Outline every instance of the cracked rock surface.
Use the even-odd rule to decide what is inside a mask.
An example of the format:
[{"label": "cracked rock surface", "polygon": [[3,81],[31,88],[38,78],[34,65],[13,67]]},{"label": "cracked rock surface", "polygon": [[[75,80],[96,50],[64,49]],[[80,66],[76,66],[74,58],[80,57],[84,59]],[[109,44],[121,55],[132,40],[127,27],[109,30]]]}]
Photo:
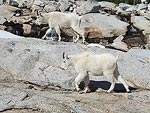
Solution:
[{"label": "cracked rock surface", "polygon": [[[150,103],[150,76],[150,54],[148,50],[131,49],[127,52],[122,52],[115,50],[103,48],[95,47],[89,47],[85,45],[77,43],[77,44],[66,42],[58,42],[46,41],[38,39],[33,39],[0,39],[0,112],[7,113],[27,113],[25,112],[34,113],[99,113],[105,113],[109,112],[116,113],[146,113],[150,111],[149,105]],[[97,53],[111,53],[115,55],[119,55],[118,65],[119,73],[128,81],[129,85],[133,87],[139,89],[134,90],[130,93],[125,93],[122,85],[118,83],[115,87],[114,92],[110,93],[106,93],[106,89],[107,91],[111,84],[107,81],[106,77],[100,76],[90,76],[90,87],[93,92],[85,94],[80,94],[77,92],[72,90],[74,87],[74,80],[77,73],[75,71],[73,67],[71,67],[67,70],[62,70],[60,67],[62,59],[62,53],[66,52],[69,54],[77,54],[83,51],[91,51]]]},{"label": "cracked rock surface", "polygon": [[[15,83],[18,84],[17,86],[14,85],[10,86],[10,83],[4,86],[0,85],[0,111],[4,113],[27,113],[25,112],[34,113],[81,113],[81,112],[85,113],[89,112],[94,113],[104,113],[108,112],[123,113],[129,113],[133,112],[140,113],[146,113],[150,110],[149,106],[150,100],[150,92],[146,90],[141,90],[130,93],[120,93],[112,92],[114,93],[97,92],[93,92],[85,94],[80,94],[77,92],[73,91],[58,90],[50,88],[44,89],[38,88],[40,89],[27,89],[27,88],[29,84],[20,83]],[[31,85],[35,88],[37,86]],[[23,86],[22,87],[18,86],[19,85]]]}]

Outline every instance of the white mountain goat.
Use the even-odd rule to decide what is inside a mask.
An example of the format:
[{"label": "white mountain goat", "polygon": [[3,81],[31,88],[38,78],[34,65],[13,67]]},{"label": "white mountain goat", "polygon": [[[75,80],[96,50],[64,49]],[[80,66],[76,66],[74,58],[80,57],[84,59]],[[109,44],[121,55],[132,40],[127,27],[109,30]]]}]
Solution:
[{"label": "white mountain goat", "polygon": [[[51,12],[49,13],[45,13],[41,15],[42,18],[42,16],[45,18],[41,19],[41,20],[45,19],[48,23],[49,24],[49,28],[46,32],[46,34],[41,38],[44,39],[45,39],[48,34],[51,33],[52,28],[54,28],[59,37],[59,40],[57,41],[61,41],[61,29],[66,28],[64,29],[68,29],[71,28],[76,35],[77,36],[76,40],[73,41],[76,42],[79,40],[80,35],[81,35],[83,39],[83,43],[85,42],[84,31],[84,30],[80,28],[81,16],[78,15],[74,13],[69,13],[55,12]],[[73,39],[75,39],[74,37]]]},{"label": "white mountain goat", "polygon": [[96,54],[89,52],[84,52],[78,55],[65,55],[67,54],[63,53],[63,61],[61,67],[63,69],[67,69],[69,65],[74,65],[75,69],[78,74],[78,75],[75,79],[75,86],[77,91],[80,91],[79,84],[82,82],[80,81],[84,81],[85,86],[85,90],[83,92],[85,93],[90,91],[88,86],[89,82],[89,73],[90,73],[97,76],[101,76],[102,74],[110,79],[111,85],[107,92],[111,92],[114,88],[115,84],[115,80],[117,80],[121,82],[124,86],[127,92],[129,92],[130,91],[128,87],[129,87],[126,82],[122,77],[121,75],[117,74],[116,76],[115,71],[117,68],[117,61],[118,57],[112,56],[114,55],[108,53],[100,54]]}]

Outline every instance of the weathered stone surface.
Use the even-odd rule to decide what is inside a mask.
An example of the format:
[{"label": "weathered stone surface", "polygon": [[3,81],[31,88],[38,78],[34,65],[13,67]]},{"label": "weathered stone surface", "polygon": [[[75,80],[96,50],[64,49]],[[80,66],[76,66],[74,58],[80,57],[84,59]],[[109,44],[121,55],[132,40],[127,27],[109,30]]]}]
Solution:
[{"label": "weathered stone surface", "polygon": [[[115,55],[119,55],[118,65],[119,73],[129,82],[130,86],[146,88],[150,89],[149,79],[150,71],[150,50],[145,50],[133,49],[126,53],[104,48],[94,47],[90,47],[85,45],[79,44],[60,42],[54,42],[28,38],[22,39],[0,39],[0,112],[7,113],[68,113],[96,113],[117,112],[115,111],[128,113],[132,112],[139,113],[145,113],[149,112],[150,94],[148,89],[144,91],[140,90],[136,92],[128,93],[106,93],[102,90],[107,90],[110,86],[110,84],[105,77],[97,76],[90,76],[90,87],[94,93],[82,94],[78,94],[78,92],[70,91],[64,89],[72,89],[74,85],[73,81],[76,75],[73,67],[71,67],[67,70],[62,70],[60,66],[62,59],[62,54],[64,51],[70,54],[77,54],[83,51],[91,51],[95,53],[111,53]],[[114,91],[119,92],[124,91],[124,88],[120,84],[116,84]],[[116,42],[121,40],[121,38],[115,40]],[[48,86],[46,87],[40,87],[42,86]],[[27,82],[20,82],[25,81]]]},{"label": "weathered stone surface", "polygon": [[71,3],[67,1],[60,1],[59,4],[60,4],[59,8],[61,12],[66,12],[64,11],[69,10],[69,8],[71,5]]},{"label": "weathered stone surface", "polygon": [[[115,54],[120,54],[121,56],[120,60],[118,60],[118,62],[119,66],[118,66],[120,74],[130,82],[135,85],[139,87],[148,88],[150,88],[149,79],[150,79],[148,75],[150,74],[150,63],[148,60],[147,62],[147,57],[143,57],[143,58],[135,56],[132,56],[132,55],[128,53],[124,53],[113,50],[96,48],[97,47],[88,47],[84,45],[82,46],[71,43],[60,43],[48,41],[49,42],[35,39],[0,39],[0,67],[4,70],[12,75],[13,75],[14,79],[18,80],[22,80],[26,81],[43,86],[47,85],[56,86],[67,89],[72,89],[74,85],[73,81],[76,75],[74,70],[72,66],[69,70],[63,71],[60,67],[62,59],[62,54],[65,50],[68,54],[76,54],[83,51],[92,51],[98,53],[103,53],[107,52]],[[149,51],[146,51],[145,54],[149,55]]]},{"label": "weathered stone surface", "polygon": [[139,4],[137,8],[137,11],[144,10],[148,9],[147,8],[147,4]]},{"label": "weathered stone surface", "polygon": [[114,42],[110,45],[113,47],[117,49],[123,50],[124,51],[128,51],[129,49],[128,50],[128,45],[125,43],[121,41],[119,42]]},{"label": "weathered stone surface", "polygon": [[[0,16],[6,19],[7,20],[9,20],[14,14],[14,12],[12,12],[5,8],[7,7],[4,5],[0,5]],[[3,20],[3,22],[4,22],[4,21]]]},{"label": "weathered stone surface", "polygon": [[29,92],[28,93],[24,91],[18,90],[11,88],[1,88],[0,91],[0,96],[1,94],[0,101],[0,111],[3,111],[11,109],[30,109],[37,110],[45,112],[49,112],[54,113],[52,112],[61,113],[67,113],[71,112],[71,109],[69,107],[65,106],[62,106],[64,105],[58,102],[60,101],[53,99],[55,98],[45,97],[41,95],[35,94],[33,94]]},{"label": "weathered stone surface", "polygon": [[128,45],[126,43],[122,41],[124,37],[121,35],[118,37],[114,40],[113,39],[113,44],[112,42],[111,46],[117,49],[123,50],[124,51],[128,51]]},{"label": "weathered stone surface", "polygon": [[129,49],[131,50],[127,53],[132,56],[141,58],[145,60],[146,61],[150,62],[150,52],[146,50],[136,49]]},{"label": "weathered stone surface", "polygon": [[76,13],[80,15],[83,15],[89,13],[99,12],[100,8],[100,5],[95,1],[97,0],[89,0],[83,4],[75,10]]},{"label": "weathered stone surface", "polygon": [[138,113],[145,112],[143,113],[149,112],[150,108],[149,109],[150,96],[149,91],[144,91],[129,93],[107,93],[103,92],[84,94],[79,94],[76,92],[63,91],[59,90],[60,91],[55,91],[51,89],[48,90],[50,91],[42,91],[30,89],[31,90],[25,89],[10,88],[2,87],[4,88],[0,88],[0,110],[4,113],[27,113],[25,112],[34,113],[82,113],[88,113],[86,112],[98,113],[115,112],[117,111],[123,113],[133,112]]},{"label": "weathered stone surface", "polygon": [[0,17],[0,22],[1,26],[6,20],[5,17],[1,16]]},{"label": "weathered stone surface", "polygon": [[0,30],[0,38],[7,38],[5,39],[10,38],[25,38],[20,36],[16,35],[15,35],[9,32],[2,30]]},{"label": "weathered stone surface", "polygon": [[[84,15],[81,22],[81,27],[85,27],[83,28],[90,27],[95,28],[93,32],[96,31],[98,31],[99,35],[99,38],[108,37],[118,36],[123,35],[126,33],[127,29],[127,27],[129,24],[119,20],[116,16],[111,15],[109,16],[97,13],[92,13],[90,14]],[[96,29],[97,28],[99,29]]]},{"label": "weathered stone surface", "polygon": [[53,5],[53,6],[46,5],[44,8],[46,12],[53,12],[57,10],[57,7]]},{"label": "weathered stone surface", "polygon": [[26,36],[28,35],[32,33],[31,32],[32,26],[30,24],[23,24],[23,32],[24,30],[23,35]]},{"label": "weathered stone surface", "polygon": [[31,16],[23,16],[17,17],[13,16],[9,21],[10,22],[11,21],[17,24],[17,23],[20,24],[29,23],[31,20],[32,22],[32,20]]},{"label": "weathered stone surface", "polygon": [[[115,55],[119,55],[118,64],[119,73],[127,80],[130,86],[147,89],[150,89],[150,57],[149,44],[144,45],[149,50],[135,49],[131,49],[126,53],[108,49],[98,44],[88,46],[81,44],[47,41],[22,37],[14,35],[5,31],[0,31],[0,112],[7,113],[80,113],[104,113],[109,112],[116,113],[114,112],[125,113],[148,113],[150,110],[149,103],[150,105],[150,94],[149,90],[134,90],[130,93],[121,93],[125,89],[119,84],[115,84],[115,92],[111,93],[105,93],[104,90],[107,91],[111,84],[108,82],[106,77],[100,76],[90,76],[90,87],[94,92],[86,94],[79,94],[75,91],[71,91],[74,87],[74,80],[77,74],[72,66],[67,70],[62,70],[60,66],[62,59],[62,53],[66,52],[69,54],[77,54],[83,51],[91,51],[95,53],[103,53],[107,52]],[[142,8],[143,6],[138,7],[138,5],[133,6],[125,4],[117,9],[116,5],[102,4],[103,15],[98,13],[94,14],[85,15],[81,22],[81,27],[85,29],[85,35],[91,38],[100,37],[98,38],[118,36],[126,33],[126,23],[122,26],[122,21],[114,16],[116,11],[121,18],[125,16],[125,22],[129,22],[129,15],[133,13],[142,15],[143,17],[138,16],[139,20],[135,24],[140,30],[144,29],[143,33],[147,39],[147,43],[150,42],[149,34],[148,19],[150,18],[149,11]],[[18,27],[17,29],[13,26],[20,24],[24,29],[23,34],[28,36],[31,31],[34,37],[38,35],[37,33],[35,36],[34,21],[36,18],[36,11],[51,12],[59,9],[58,1],[40,0],[33,0],[25,2],[27,0],[17,0],[17,2],[11,2],[10,5],[18,6],[14,7],[7,5],[0,5],[0,29],[10,29],[18,31],[23,30]],[[121,42],[122,38],[117,38],[114,42],[121,45],[127,43],[131,47],[136,47],[144,43],[140,36],[122,40],[126,43]],[[70,0],[61,0],[61,1],[71,3],[71,11],[86,2],[85,0],[80,1]],[[72,41],[72,38],[69,39],[68,35],[72,36],[70,29],[63,29],[62,33],[67,40]],[[91,7],[86,7],[82,12],[89,12],[93,6],[91,3]],[[62,11],[68,11],[66,4],[62,4]],[[94,12],[99,10],[99,5],[94,4]],[[38,26],[37,32],[44,26]],[[22,12],[21,15],[17,15],[18,10]],[[24,7],[21,10],[16,7]],[[33,12],[26,8],[31,8]],[[16,24],[12,24],[13,21]],[[6,38],[8,39],[1,39]]]},{"label": "weathered stone surface", "polygon": [[102,33],[98,27],[92,27],[88,26],[90,27],[85,27],[84,29],[85,33],[85,37],[92,38],[103,37],[102,34]]},{"label": "weathered stone surface", "polygon": [[124,3],[120,3],[118,7],[122,9],[124,11],[130,7],[131,7],[131,5]]},{"label": "weathered stone surface", "polygon": [[4,4],[3,3],[3,0],[0,0],[0,5]]},{"label": "weathered stone surface", "polygon": [[[134,49],[136,50],[132,49],[134,50],[131,49],[130,51],[125,54],[121,62],[120,60],[120,63],[122,63],[122,66],[118,68],[120,68],[120,73],[121,73],[130,81],[132,81],[132,83],[136,83],[137,81],[139,82],[135,85],[143,87],[148,88],[150,87],[150,83],[148,82],[149,78],[150,77],[146,76],[150,74],[149,68],[150,66],[150,61],[149,57],[150,55],[150,51],[148,50],[136,49],[138,50]],[[143,84],[143,86],[139,85],[142,84]],[[134,69],[137,68],[136,70]],[[133,79],[134,77],[134,81]]]},{"label": "weathered stone surface", "polygon": [[146,19],[150,19],[150,11],[141,10],[140,12],[139,10],[140,15],[145,17]]},{"label": "weathered stone surface", "polygon": [[145,18],[142,16],[136,16],[132,15],[131,19],[131,23],[132,22],[134,27],[138,28],[139,30],[143,31],[144,36],[145,35],[149,35],[150,33],[150,28],[149,24],[150,26],[150,21]]},{"label": "weathered stone surface", "polygon": [[98,2],[102,8],[112,9],[115,8],[116,4],[112,3],[113,2],[102,1],[100,2]]}]

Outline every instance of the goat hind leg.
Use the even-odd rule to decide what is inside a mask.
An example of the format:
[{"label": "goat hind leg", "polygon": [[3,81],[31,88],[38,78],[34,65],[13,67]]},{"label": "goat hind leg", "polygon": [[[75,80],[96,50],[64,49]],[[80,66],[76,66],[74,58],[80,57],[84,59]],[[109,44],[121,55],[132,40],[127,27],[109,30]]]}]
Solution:
[{"label": "goat hind leg", "polygon": [[111,85],[109,89],[107,91],[108,93],[112,92],[115,86],[115,81],[114,74],[113,73],[105,72],[104,75],[108,78],[111,83]]},{"label": "goat hind leg", "polygon": [[122,77],[120,74],[118,77],[118,81],[120,81],[124,86],[127,92],[130,92],[129,87],[126,82]]},{"label": "goat hind leg", "polygon": [[58,41],[61,41],[61,35],[60,37],[61,34],[60,27],[58,26],[55,27],[56,33],[57,33],[59,37],[57,38],[59,38]]},{"label": "goat hind leg", "polygon": [[85,88],[83,92],[86,93],[90,92],[89,85],[88,87],[89,83],[89,75],[87,75],[84,79]]}]

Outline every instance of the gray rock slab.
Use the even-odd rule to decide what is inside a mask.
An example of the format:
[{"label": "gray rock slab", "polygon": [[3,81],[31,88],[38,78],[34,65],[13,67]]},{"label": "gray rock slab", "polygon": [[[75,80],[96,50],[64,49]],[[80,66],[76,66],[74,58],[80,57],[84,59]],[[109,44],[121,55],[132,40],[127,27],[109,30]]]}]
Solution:
[{"label": "gray rock slab", "polygon": [[107,93],[103,92],[99,93],[95,93],[79,94],[78,92],[62,91],[61,90],[57,91],[52,90],[48,91],[31,90],[25,89],[5,88],[1,88],[0,91],[0,111],[2,111],[5,113],[9,113],[9,111],[13,111],[11,112],[16,111],[15,113],[20,110],[25,110],[23,111],[29,110],[33,110],[33,113],[36,111],[39,113],[82,113],[90,113],[88,112],[97,113],[105,113],[109,111],[110,112],[129,113],[145,113],[149,112],[150,108],[149,109],[150,97],[150,92],[148,91],[144,91],[129,93]]},{"label": "gray rock slab", "polygon": [[94,12],[92,13],[97,12],[100,10],[100,4],[99,6],[98,2],[95,1],[97,0],[87,0],[87,2],[83,3],[81,6],[77,7],[77,9],[75,11],[77,14],[82,15],[89,13],[90,13]]},{"label": "gray rock slab", "polygon": [[143,16],[133,16],[135,15],[131,16],[131,21],[133,24],[133,26],[140,30],[144,30],[142,31],[144,35],[149,35],[150,33],[150,28],[149,24],[150,26],[150,21],[148,20]]},{"label": "gray rock slab", "polygon": [[[125,53],[110,49],[93,47],[89,47],[85,45],[81,44],[68,43],[62,42],[58,42],[46,41],[38,39],[33,39],[27,38],[29,39],[0,39],[0,63],[1,71],[6,70],[4,71],[12,75],[15,80],[20,80],[27,81],[31,83],[43,86],[51,85],[52,86],[57,86],[66,89],[71,89],[75,86],[73,82],[76,75],[77,75],[73,67],[71,67],[67,70],[62,70],[60,67],[62,60],[62,56],[63,52],[65,52],[69,54],[77,54],[83,51],[91,51],[95,53],[111,53],[115,55],[120,55],[118,62],[118,66],[119,72],[124,78],[135,86],[136,86],[144,88],[150,88],[149,79],[150,81],[150,63],[147,59],[146,54],[149,55],[149,51],[146,51],[146,53],[144,49],[142,53],[145,53],[142,58],[139,56],[133,56],[130,52]],[[95,79],[95,81],[99,81],[102,79]]]},{"label": "gray rock slab", "polygon": [[118,19],[116,16],[112,15],[105,15],[98,13],[89,13],[91,14],[84,15],[81,22],[81,27],[93,27],[99,29],[96,31],[100,31],[101,33],[100,35],[102,36],[99,38],[107,37],[111,37],[116,36],[125,35],[125,34],[127,31],[127,27],[129,24]]}]

